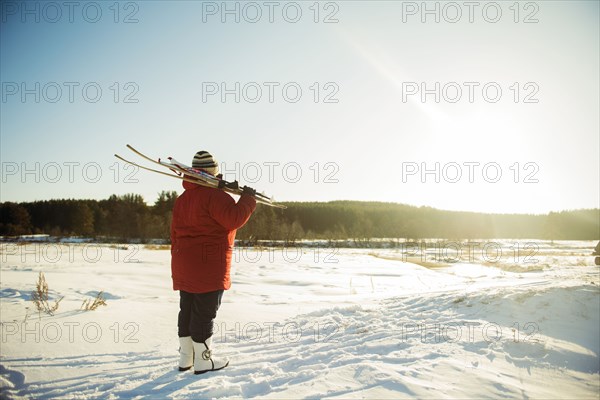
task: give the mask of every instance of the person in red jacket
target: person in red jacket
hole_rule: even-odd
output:
[[[230,195],[219,189],[206,187],[183,181],[185,191],[176,199],[172,215],[171,232],[171,264],[173,289],[180,291],[180,309],[178,317],[178,334],[180,342],[180,354],[179,371],[187,371],[193,366],[196,374],[222,369],[228,365],[228,360],[213,358],[211,353],[214,322],[224,291],[229,289],[231,285],[230,268],[236,230],[243,226],[249,219],[256,207],[255,190],[246,187],[237,203]],[[218,175],[218,164],[208,152],[200,151],[194,156],[192,167],[214,175]]]

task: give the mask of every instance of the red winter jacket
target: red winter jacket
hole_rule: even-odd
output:
[[[184,193],[177,198],[173,210],[171,228],[171,265],[174,290],[181,290],[192,293],[203,293],[230,288],[231,284],[230,272],[232,252],[236,231],[246,223],[256,207],[256,201],[252,196],[242,195],[237,203],[230,195],[219,189],[205,187],[183,181]]]

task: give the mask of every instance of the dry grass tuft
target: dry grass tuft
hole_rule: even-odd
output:
[[[54,302],[52,306],[48,303],[49,297],[49,288],[44,275],[41,271],[38,276],[38,280],[36,284],[36,290],[32,292],[31,298],[37,309],[39,313],[44,312],[50,315],[54,315],[54,312],[58,309],[60,301],[64,298],[64,296]]]
[[[89,299],[84,300],[80,308],[81,310],[88,311],[97,309],[100,306],[105,306],[107,305],[106,300],[103,296],[103,291],[100,291],[97,295],[93,300]]]

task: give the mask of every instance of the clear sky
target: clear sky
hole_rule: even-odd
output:
[[[224,166],[227,180],[238,179],[283,201],[369,200],[394,202],[456,210],[543,213],[553,210],[598,207],[600,202],[599,84],[599,3],[595,1],[475,2],[466,7],[463,2],[421,2],[366,1],[228,2],[170,1],[110,2],[27,2],[2,2],[1,47],[1,144],[2,178],[1,201],[29,201],[56,198],[106,198],[112,194],[139,193],[151,204],[161,190],[182,190],[179,181],[143,171],[132,171],[113,157],[114,152],[141,162],[124,147],[128,142],[154,157],[174,157],[188,164],[197,150],[209,150]]]

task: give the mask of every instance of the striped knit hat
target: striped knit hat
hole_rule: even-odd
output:
[[[217,175],[219,170],[218,166],[218,162],[214,159],[212,155],[206,151],[200,151],[195,154],[192,163],[192,167],[196,169],[200,169],[205,171],[213,175]]]

